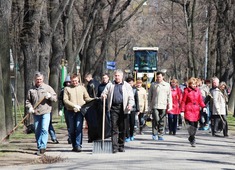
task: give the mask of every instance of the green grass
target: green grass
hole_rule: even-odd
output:
[[[233,131],[231,132],[235,133],[235,117],[232,117],[234,116],[230,113],[229,115],[228,113],[227,119],[228,123],[229,131]]]

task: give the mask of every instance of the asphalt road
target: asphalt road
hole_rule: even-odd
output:
[[[229,137],[212,137],[209,131],[197,131],[196,142],[196,147],[191,147],[187,139],[188,138],[187,131],[184,129],[179,130],[175,136],[166,134],[164,137],[164,141],[156,141],[152,140],[150,128],[145,128],[145,135],[136,135],[135,140],[127,143],[125,147],[126,151],[123,153],[119,152],[115,154],[109,153],[98,153],[96,154],[92,153],[93,143],[87,143],[86,134],[84,137],[83,149],[81,153],[76,153],[71,151],[72,147],[67,142],[66,131],[62,134],[60,134],[58,138],[60,142],[59,144],[48,144],[46,156],[60,157],[65,159],[65,161],[51,164],[42,164],[0,167],[0,169],[14,170],[17,169],[27,170],[50,169],[67,169],[96,170],[100,169],[104,170],[115,169],[135,170],[154,169],[179,169],[184,170],[188,169],[192,170],[205,169],[211,169],[215,170],[220,169],[227,169],[225,170],[235,169],[235,136],[230,134]]]

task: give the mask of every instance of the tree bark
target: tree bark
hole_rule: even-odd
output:
[[[13,122],[12,105],[10,83],[11,85],[10,78],[10,45],[9,28],[9,24],[11,12],[11,2],[10,0],[8,1],[0,1],[0,53],[0,103],[0,138],[1,138],[11,131],[14,123]]]

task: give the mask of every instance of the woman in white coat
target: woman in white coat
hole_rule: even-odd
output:
[[[226,98],[222,92],[219,87],[219,80],[217,77],[213,77],[212,80],[212,86],[213,88],[211,90],[212,99],[213,103],[212,108],[211,123],[212,135],[215,136],[215,133],[223,130],[223,134],[224,136],[228,136],[228,127],[226,117]]]

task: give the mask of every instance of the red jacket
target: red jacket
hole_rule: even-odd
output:
[[[201,93],[199,89],[200,88],[191,89],[193,88],[188,87],[184,89],[184,93],[183,98],[181,104],[181,111],[185,113],[184,114],[185,119],[190,121],[195,122],[199,120],[200,116],[200,109],[206,106],[203,101]]]
[[[180,88],[179,87],[173,88],[171,86],[172,101],[172,108],[171,110],[167,110],[167,113],[174,114],[179,114],[180,112],[180,105],[182,98],[182,93]]]

